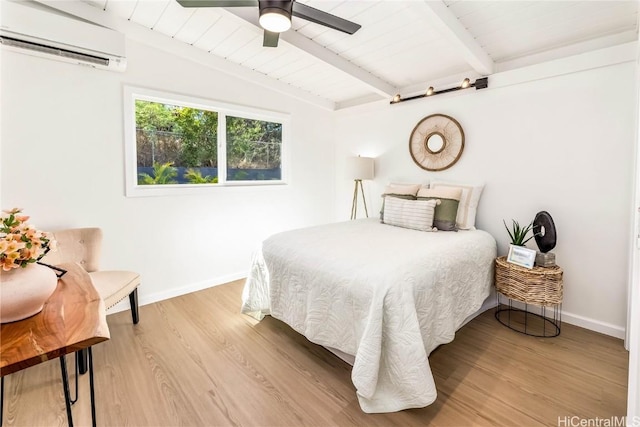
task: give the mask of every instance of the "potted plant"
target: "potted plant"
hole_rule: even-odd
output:
[[[509,228],[504,220],[503,221],[511,240],[511,244],[515,246],[523,246],[530,240],[534,237],[533,233],[528,239],[527,236],[531,231],[533,227],[533,222],[529,223],[526,227],[522,227],[517,221],[512,219],[512,227],[510,230]]]

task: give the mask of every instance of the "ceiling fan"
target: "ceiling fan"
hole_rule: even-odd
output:
[[[360,29],[361,25],[352,22],[320,10],[292,0],[176,0],[184,7],[259,7],[259,22],[264,30],[263,47],[277,47],[280,33],[288,30],[291,26],[291,15],[349,34],[353,34]]]

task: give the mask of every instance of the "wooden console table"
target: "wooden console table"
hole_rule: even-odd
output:
[[[31,317],[20,321],[2,324],[0,330],[0,369],[2,402],[4,398],[4,376],[55,358],[60,360],[67,415],[69,426],[73,426],[70,394],[65,355],[87,349],[89,366],[92,422],[95,427],[95,401],[93,381],[93,366],[91,346],[110,338],[103,301],[93,286],[90,277],[79,264],[66,264],[59,266],[68,271],[58,282],[57,288],[44,306],[41,312]],[[3,405],[0,401],[0,426],[2,422]]]

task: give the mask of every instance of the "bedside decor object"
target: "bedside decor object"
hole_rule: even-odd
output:
[[[554,337],[560,334],[561,322],[561,306],[563,298],[563,270],[557,266],[546,268],[536,267],[529,269],[507,262],[506,257],[500,257],[495,260],[495,283],[497,294],[497,305],[495,316],[500,323],[518,332],[537,337]],[[530,311],[530,305],[539,306],[539,314]],[[522,308],[517,308],[514,303],[520,302]],[[502,301],[503,296],[508,299],[507,304]],[[547,316],[547,307],[553,311]]]
[[[0,263],[2,267],[0,271],[0,323],[12,322],[24,319],[40,312],[45,302],[57,288],[57,277],[54,270],[36,263],[55,243],[48,233],[37,230],[34,226],[28,224],[28,216],[20,215],[21,209],[15,208],[3,212],[0,218]]]
[[[366,216],[368,219],[368,212],[364,190],[363,189],[362,180],[370,180],[374,178],[374,158],[362,157],[350,157],[347,162],[347,175],[354,180],[354,189],[352,202],[351,215],[350,219],[354,220],[357,216],[358,195],[359,189],[361,193]]]
[[[536,266],[545,267],[551,267],[556,265],[555,258],[555,254],[551,252],[546,253],[538,252],[540,251],[536,252],[535,263]]]
[[[512,219],[512,227],[511,231],[503,219],[503,223],[508,233],[511,240],[511,244],[517,246],[523,246],[530,240],[535,236],[527,237],[528,233],[532,230],[533,224],[531,223],[525,227],[520,226],[519,222]]]
[[[550,214],[545,211],[541,211],[536,214],[533,223],[533,229],[534,235],[537,245],[540,250],[537,254],[536,259],[536,265],[543,267],[550,267],[555,265],[555,254],[549,252],[556,246],[557,240],[556,230],[554,222]]]
[[[512,226],[511,230],[503,219],[503,223],[509,235],[511,242],[509,252],[507,258],[506,257],[507,262],[531,269],[535,264],[536,251],[524,247],[525,244],[535,236],[527,237],[533,227],[533,223],[530,223],[525,227],[520,226],[519,222],[512,219]]]
[[[536,251],[525,247],[511,244],[507,258],[507,262],[524,267],[530,269],[534,267],[536,256]]]
[[[411,156],[415,163],[423,169],[430,171],[439,171],[447,169],[455,164],[462,154],[464,148],[465,136],[461,126],[456,120],[449,116],[441,114],[434,114],[424,118],[414,127],[409,140],[409,148]]]

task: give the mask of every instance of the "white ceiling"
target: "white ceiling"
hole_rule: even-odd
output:
[[[637,40],[638,20],[638,1],[468,1],[460,0],[429,1],[373,0],[297,0],[308,5],[361,24],[362,28],[352,36],[294,17],[292,30],[282,34],[277,48],[262,48],[262,30],[257,26],[258,8],[183,8],[174,0],[84,0],[84,5],[99,9],[106,19],[96,22],[103,25],[116,18],[191,46],[264,76],[280,88],[311,95],[306,99],[337,108],[382,99],[389,99],[396,93],[422,88],[466,75],[472,78],[555,58],[569,52],[573,54]],[[55,8],[56,1],[45,2]]]

